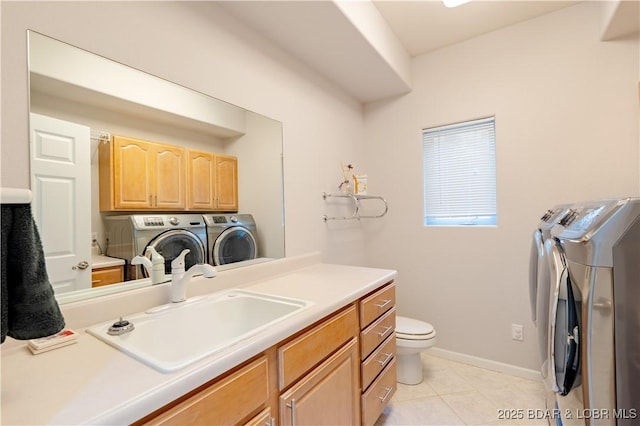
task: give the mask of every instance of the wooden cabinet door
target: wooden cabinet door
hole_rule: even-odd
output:
[[[154,190],[155,186],[154,171],[155,150],[154,144],[129,138],[114,136],[113,141],[113,207],[117,209],[139,209],[152,208],[154,204]]]
[[[216,210],[225,211],[238,211],[238,163],[236,157],[215,155],[215,180]]]
[[[154,168],[153,172],[155,184],[154,207],[160,209],[184,209],[186,205],[185,164],[185,148],[167,145],[154,144]]]
[[[295,425],[360,425],[360,405],[359,364],[357,345],[357,339],[353,338],[336,353],[305,376],[291,388],[280,396],[280,424],[284,426]]]
[[[187,167],[188,209],[215,210],[215,169],[214,154],[206,152],[194,150],[188,150]]]

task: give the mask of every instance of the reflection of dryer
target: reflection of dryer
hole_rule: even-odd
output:
[[[198,214],[160,214],[150,213],[132,215],[110,216],[105,217],[105,229],[108,237],[106,254],[110,256],[125,259],[128,265],[132,258],[138,255],[145,255],[147,247],[152,247],[165,258],[165,274],[171,274],[171,261],[177,257],[184,249],[189,249],[190,253],[185,258],[185,269],[199,263],[206,263],[206,230],[203,218]],[[143,268],[132,267],[127,269],[127,275],[124,279],[135,279],[148,276]]]
[[[257,256],[257,231],[255,222],[253,218],[250,214],[227,215],[209,214],[203,216],[206,224],[207,234],[208,262],[215,266],[255,259]]]

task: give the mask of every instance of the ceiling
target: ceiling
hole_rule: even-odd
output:
[[[411,92],[411,58],[576,4],[581,1],[537,0],[475,0],[455,8],[448,8],[439,0],[282,0],[217,1],[219,6],[298,59],[362,103],[373,101]],[[602,3],[612,4],[613,18],[638,17],[638,1],[613,0]],[[629,25],[632,31],[637,31],[639,20],[634,18]],[[626,27],[623,32],[631,31]]]
[[[454,8],[448,8],[439,0],[413,1],[387,0],[373,0],[374,4],[411,56],[416,56],[446,46],[466,40],[482,34],[539,16],[578,3],[578,1],[553,1],[545,0],[523,1],[498,1],[476,0]]]

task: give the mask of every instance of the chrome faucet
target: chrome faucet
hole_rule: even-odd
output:
[[[185,272],[185,257],[191,251],[188,249],[184,249],[171,263],[172,270],[171,279],[171,300],[174,304],[186,301],[186,283],[196,274],[201,274],[206,278],[212,278],[216,276],[217,272],[213,266],[208,264],[198,264],[194,265]]]

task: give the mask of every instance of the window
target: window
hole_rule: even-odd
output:
[[[496,202],[495,117],[484,119],[476,120],[423,130],[424,211],[424,225],[497,225]]]

